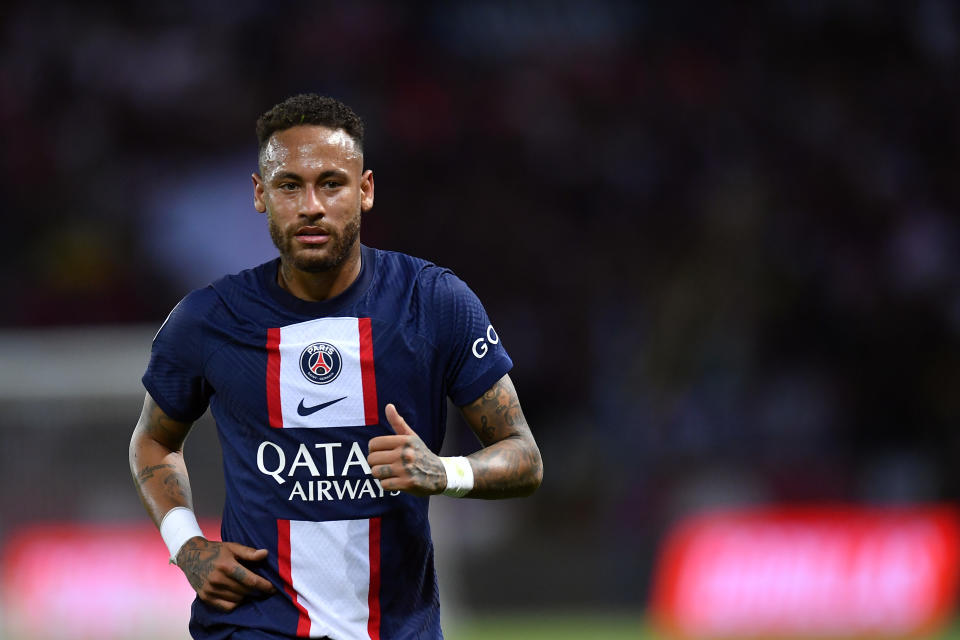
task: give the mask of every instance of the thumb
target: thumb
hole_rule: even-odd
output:
[[[266,559],[268,555],[268,551],[265,549],[255,549],[236,543],[229,543],[230,550],[232,551],[237,558],[250,562],[260,562]]]
[[[392,403],[386,405],[385,409],[387,420],[395,432],[399,435],[416,435],[416,434],[399,414],[394,405]]]

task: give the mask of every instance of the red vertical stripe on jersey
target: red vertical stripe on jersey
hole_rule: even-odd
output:
[[[308,613],[304,606],[298,601],[297,594],[292,584],[290,520],[277,520],[278,532],[278,570],[285,589],[299,613],[296,633],[296,637],[308,637],[310,630],[310,621]]]
[[[359,337],[360,359],[364,403],[365,425],[371,425],[379,422],[378,410],[371,323],[371,318],[358,318]]]
[[[266,381],[267,399],[269,423],[272,428],[283,428],[280,392],[280,353],[281,329],[271,327],[268,331],[267,344],[267,368]]]
[[[369,615],[368,620],[368,632],[371,640],[380,640],[380,555],[381,517],[376,517],[369,520],[369,556],[370,572],[368,598]]]

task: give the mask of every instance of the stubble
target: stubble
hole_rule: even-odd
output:
[[[348,221],[341,232],[330,230],[330,238],[327,244],[328,251],[320,255],[315,255],[309,251],[294,252],[296,228],[292,228],[287,232],[277,224],[273,216],[268,209],[267,213],[268,225],[270,236],[281,256],[283,264],[308,273],[322,273],[337,269],[342,265],[349,255],[354,245],[358,242],[360,230],[360,211]]]

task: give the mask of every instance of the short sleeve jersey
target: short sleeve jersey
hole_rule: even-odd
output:
[[[442,637],[428,516],[428,499],[384,490],[365,462],[370,438],[394,433],[385,418],[384,406],[391,402],[432,451],[439,452],[444,437],[447,397],[460,407],[475,400],[511,369],[512,363],[476,295],[450,271],[416,258],[363,246],[359,278],[343,293],[322,303],[299,300],[276,284],[279,259],[225,278],[187,295],[173,310],[155,338],[143,384],[165,413],[181,421],[195,421],[209,408],[215,420],[223,456],[226,494],[221,539],[271,551],[261,573],[278,588],[274,596],[249,599],[229,614],[194,601],[190,631],[196,638],[257,637],[328,637],[336,640]]]

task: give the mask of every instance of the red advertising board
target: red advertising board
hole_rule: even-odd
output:
[[[960,542],[960,515],[952,507],[863,508],[843,506],[806,506],[712,512],[687,519],[672,530],[663,544],[654,578],[650,612],[657,626],[666,637],[707,639],[784,638],[924,638],[942,625],[953,611],[958,585],[958,546]]]
[[[36,640],[55,638],[59,640],[96,638],[101,640],[132,638],[158,639],[184,637],[189,619],[189,608],[195,594],[178,567],[168,564],[167,550],[155,527],[145,520],[134,524],[101,524],[53,523],[26,527],[19,530],[6,541],[0,554],[0,603],[2,607],[0,637]],[[220,531],[217,522],[204,522],[204,530],[211,533]]]

